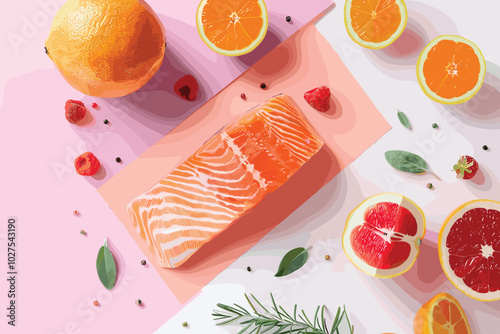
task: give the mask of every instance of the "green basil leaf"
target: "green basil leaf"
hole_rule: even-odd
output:
[[[385,153],[385,157],[388,163],[393,167],[398,170],[417,174],[423,173],[429,171],[427,164],[424,159],[417,155],[409,152],[397,150],[392,150]]]
[[[398,115],[399,120],[404,127],[411,130],[411,125],[406,115],[402,112],[398,110],[397,117]]]
[[[280,277],[288,275],[296,271],[302,267],[306,262],[309,256],[308,251],[304,248],[300,247],[292,250],[287,253],[283,258],[280,264],[277,272],[274,277]]]
[[[106,239],[104,245],[99,250],[96,262],[96,266],[98,275],[100,280],[105,287],[110,290],[114,287],[116,279],[116,265],[112,254],[107,246],[107,241]]]

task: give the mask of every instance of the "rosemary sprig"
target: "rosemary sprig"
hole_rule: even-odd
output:
[[[214,310],[213,316],[218,326],[235,325],[240,325],[245,327],[237,333],[240,334],[260,334],[264,333],[275,334],[345,334],[340,332],[339,327],[344,317],[347,322],[350,334],[354,333],[354,328],[351,324],[345,309],[338,308],[336,315],[330,330],[328,328],[325,316],[326,306],[318,306],[312,322],[308,318],[304,310],[299,311],[296,304],[294,308],[293,316],[288,313],[283,307],[277,305],[271,293],[272,307],[272,312],[268,311],[251,293],[252,300],[265,312],[258,312],[256,308],[248,296],[245,293],[245,297],[249,304],[253,312],[252,313],[236,303],[232,306],[226,305],[221,303],[217,304],[218,310]]]

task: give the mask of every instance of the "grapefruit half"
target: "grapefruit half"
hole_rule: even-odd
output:
[[[442,267],[449,280],[461,291],[470,297],[482,301],[492,301],[500,299],[500,202],[481,199],[465,203],[453,211],[446,219],[439,234],[438,244],[439,256]]]
[[[409,270],[415,261],[419,251],[421,241],[425,233],[425,218],[423,212],[413,201],[402,195],[394,193],[382,193],[369,198],[364,201],[349,214],[342,239],[343,248],[346,255],[357,268],[374,277],[387,278],[398,276]]]

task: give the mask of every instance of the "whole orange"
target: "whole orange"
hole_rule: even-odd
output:
[[[117,97],[129,94],[139,89],[155,74],[162,64],[165,51],[165,33],[164,28],[158,17],[150,6],[142,0],[68,0],[60,9],[54,17],[48,38],[45,44],[47,54],[53,61],[65,79],[75,88],[85,94],[100,97]]]

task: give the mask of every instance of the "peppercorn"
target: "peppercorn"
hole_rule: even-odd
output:
[[[120,157],[116,157],[115,161],[118,163],[120,163],[122,161]]]
[[[108,118],[107,120],[106,118],[103,122],[104,124],[108,124],[109,122]]]
[[[49,54],[49,53],[46,47],[44,47],[45,53],[48,54]]]
[[[138,298],[135,302],[137,306],[138,305],[141,306],[142,305],[142,301],[139,299]]]
[[[97,103],[93,102],[95,103],[92,103],[92,108],[96,109],[98,107]]]
[[[99,307],[99,303],[96,299],[93,303],[93,305],[97,307],[98,305]]]
[[[250,266],[248,266],[247,269],[248,272],[252,272],[250,271],[252,270]]]
[[[482,149],[486,151],[487,149],[488,151],[488,146],[487,145],[483,145],[482,148]]]
[[[77,216],[79,215],[79,211],[75,210],[74,209],[73,213],[76,217]]]
[[[246,100],[246,95],[243,93],[241,93],[240,97],[242,98],[240,99]]]
[[[146,265],[146,260],[141,260],[141,265],[144,265],[142,266]]]
[[[428,183],[427,186],[428,189],[432,189],[433,187],[432,183]]]
[[[328,255],[325,255],[325,260],[327,260],[327,261],[331,259],[332,258]]]
[[[188,325],[187,321],[186,323],[185,321],[182,325],[183,327],[187,327]]]
[[[291,17],[290,16],[286,16],[286,22],[291,22]]]
[[[432,126],[432,128],[436,129],[437,127],[438,129],[438,124],[437,123],[433,123]]]
[[[82,229],[80,232],[81,235],[86,235],[86,231]]]
[[[261,89],[265,89],[267,87],[265,83],[261,83],[260,86]]]

